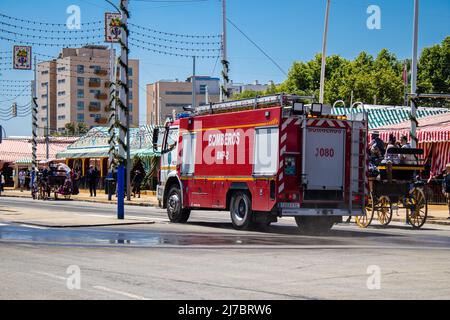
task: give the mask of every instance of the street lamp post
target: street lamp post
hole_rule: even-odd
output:
[[[323,103],[324,101],[324,89],[325,81],[326,59],[327,38],[328,28],[329,10],[330,4],[330,0],[327,0],[324,31],[323,39],[322,56],[321,67],[320,84],[319,103]]]
[[[415,97],[417,86],[417,70],[418,48],[418,28],[419,6],[419,0],[414,0],[414,9],[413,32],[413,45],[412,54],[411,77],[411,92],[412,96],[411,103],[411,144],[412,148],[417,148],[417,142],[416,131],[418,123],[417,118],[417,107]]]

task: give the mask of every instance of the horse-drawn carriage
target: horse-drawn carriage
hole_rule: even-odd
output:
[[[43,171],[38,172],[36,179],[35,184],[32,189],[33,199],[44,200],[48,199],[53,193],[55,201],[59,196],[63,196],[67,201],[71,197],[73,189],[72,182],[70,178],[70,170],[67,166],[59,164],[57,168],[54,168],[48,172],[44,173]]]
[[[428,212],[427,199],[423,189],[424,183],[417,178],[419,172],[424,170],[424,166],[420,164],[417,155],[423,155],[423,149],[403,148],[391,148],[387,150],[388,155],[398,155],[400,158],[408,160],[397,163],[394,161],[387,161],[378,165],[376,169],[372,170],[369,174],[369,191],[365,209],[365,215],[357,217],[356,221],[359,226],[365,228],[370,225],[375,215],[380,224],[386,226],[391,222],[394,211],[398,211],[398,209],[406,209],[406,218],[409,224],[414,228],[421,228],[426,221]]]

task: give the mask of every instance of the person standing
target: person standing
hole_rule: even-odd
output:
[[[24,189],[26,175],[24,171],[22,170],[20,170],[18,176],[20,191],[23,192],[23,187]]]
[[[443,193],[447,200],[448,207],[449,213],[449,217],[446,219],[450,219],[450,164],[449,162],[446,166],[445,173],[444,175],[442,189]]]
[[[5,182],[5,179],[2,171],[0,171],[0,196],[1,194],[4,190],[3,190]]]
[[[96,192],[98,177],[98,171],[95,167],[91,165],[88,172],[87,177],[87,181],[89,185],[90,196],[92,197],[92,196],[96,197]]]
[[[135,174],[133,180],[133,195],[135,199],[136,195],[137,193],[139,199],[141,195],[141,185],[144,177],[142,172],[138,169],[136,171],[135,169]]]

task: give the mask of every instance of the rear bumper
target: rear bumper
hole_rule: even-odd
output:
[[[280,216],[286,217],[293,216],[291,217],[301,216],[356,216],[361,216],[364,214],[362,209],[356,210],[356,209],[351,211],[347,209],[327,208],[280,208],[279,210]]]

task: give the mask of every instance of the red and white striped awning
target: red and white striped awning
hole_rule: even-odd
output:
[[[31,139],[26,137],[22,138],[9,138],[3,139],[2,143],[0,143],[0,163],[10,162],[14,162],[20,160],[29,159],[31,162],[32,154],[32,150]],[[49,158],[56,158],[56,154],[64,150],[71,144],[79,138],[57,138],[51,138],[49,145]],[[46,158],[46,145],[43,139],[39,139],[37,146],[37,159],[38,161],[42,160]]]
[[[427,117],[419,119],[419,125],[417,129],[418,147],[424,149],[425,156],[427,157],[431,156],[432,160],[431,165],[431,172],[435,175],[439,174],[444,170],[447,163],[450,163],[450,113],[445,113],[440,115]],[[410,120],[396,125],[382,127],[372,131],[379,131],[381,140],[388,141],[390,135],[392,134],[399,140],[402,135],[406,135],[410,141]]]
[[[432,116],[419,119],[419,125],[417,129],[417,137],[420,142],[446,142],[450,141],[450,113],[447,113],[436,116]],[[402,135],[406,135],[410,140],[410,120],[396,125],[382,127],[372,131],[379,131],[381,139],[388,141],[389,135],[392,134],[399,139]]]

